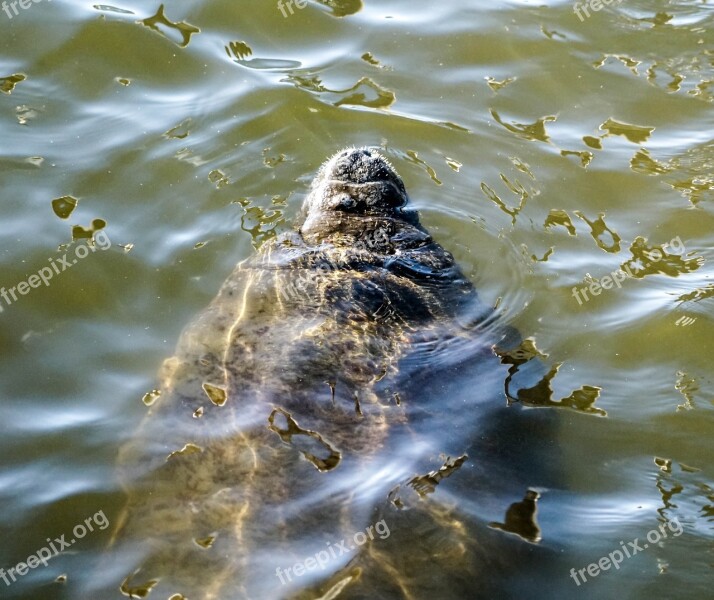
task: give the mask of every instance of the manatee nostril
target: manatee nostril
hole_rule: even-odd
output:
[[[366,158],[374,158],[374,156],[370,150],[363,148],[358,149],[350,149],[343,151],[340,155],[340,159],[347,159],[353,163],[357,163]]]

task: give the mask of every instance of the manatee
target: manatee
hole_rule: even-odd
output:
[[[125,596],[199,600],[256,598],[448,598],[449,572],[469,578],[476,554],[452,505],[431,502],[443,480],[460,476],[484,406],[506,406],[503,388],[506,372],[494,350],[517,342],[514,331],[502,325],[496,313],[484,304],[451,255],[429,234],[412,208],[402,179],[380,152],[371,148],[348,148],[325,161],[312,182],[295,229],[275,237],[235,268],[211,303],[182,333],[174,355],[162,365],[159,390],[140,427],[120,452],[120,472],[128,500],[117,525],[107,571]],[[434,561],[445,564],[445,580],[429,584],[418,580]],[[410,568],[400,567],[397,544],[410,545]]]

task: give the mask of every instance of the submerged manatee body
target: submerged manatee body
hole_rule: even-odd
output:
[[[208,308],[183,332],[175,355],[163,366],[161,392],[133,441],[122,450],[119,463],[130,496],[115,538],[111,574],[125,596],[202,600],[252,598],[459,598],[440,582],[438,595],[418,578],[437,556],[465,577],[474,565],[457,562],[470,554],[473,542],[459,535],[459,521],[447,510],[426,509],[438,482],[464,464],[484,404],[502,404],[505,371],[491,349],[507,335],[491,311],[485,308],[449,253],[433,240],[410,208],[402,179],[379,153],[370,149],[348,149],[333,156],[320,170],[304,203],[304,219],[299,229],[279,236],[237,267]],[[432,547],[425,530],[448,530],[449,548]],[[410,560],[398,561],[393,540],[410,545]],[[401,517],[411,503],[418,508],[410,523]]]

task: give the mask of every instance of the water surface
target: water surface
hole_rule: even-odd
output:
[[[94,528],[61,554],[0,589],[6,598],[77,598],[96,574],[95,560],[106,546],[124,500],[115,473],[116,455],[146,413],[143,395],[157,386],[156,373],[188,321],[211,300],[235,264],[271,237],[291,226],[315,170],[327,156],[346,145],[379,145],[401,174],[425,226],[457,259],[485,301],[535,344],[548,368],[561,365],[550,381],[553,401],[571,406],[534,408],[499,400],[512,429],[495,428],[510,440],[529,439],[527,448],[474,439],[467,463],[440,483],[428,500],[452,507],[448,516],[474,540],[507,540],[513,553],[512,593],[527,597],[701,598],[710,594],[714,524],[712,334],[714,154],[714,51],[710,3],[623,0],[579,20],[570,2],[315,1],[285,17],[275,2],[260,0],[106,5],[57,0],[31,4],[10,19],[0,11],[0,168],[3,217],[0,221],[1,285],[9,289],[66,255],[78,262],[10,303],[0,300],[0,336],[3,355],[0,495],[3,504],[0,566],[7,570],[89,518]],[[620,564],[576,584],[571,574],[663,526],[670,534]],[[538,492],[538,543],[508,533],[507,510],[530,490]],[[95,230],[104,232],[112,247],[76,254]],[[633,274],[595,294],[593,283],[627,266]],[[393,533],[393,544],[404,544],[404,573],[410,573],[409,537]],[[517,566],[524,560],[541,567],[539,576]],[[525,469],[543,458],[554,467]],[[435,470],[446,458],[433,455]]]

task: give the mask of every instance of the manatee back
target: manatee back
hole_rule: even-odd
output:
[[[276,598],[311,582],[305,578],[285,587],[275,578],[276,568],[290,565],[335,540],[344,539],[369,524],[374,506],[386,500],[391,489],[418,473],[434,454],[463,452],[475,432],[476,408],[495,400],[504,377],[491,347],[501,335],[449,254],[418,229],[418,243],[398,245],[405,232],[394,229],[379,248],[361,248],[346,242],[308,246],[297,233],[269,242],[257,255],[239,265],[223,285],[217,297],[182,334],[175,353],[162,367],[161,395],[151,407],[135,438],[122,450],[121,467],[129,496],[116,544],[116,554],[125,557],[126,590],[138,589],[148,581],[158,580],[156,593],[181,593],[190,598]],[[483,388],[472,392],[465,384],[477,371]],[[345,567],[348,557],[329,563],[333,573]]]

